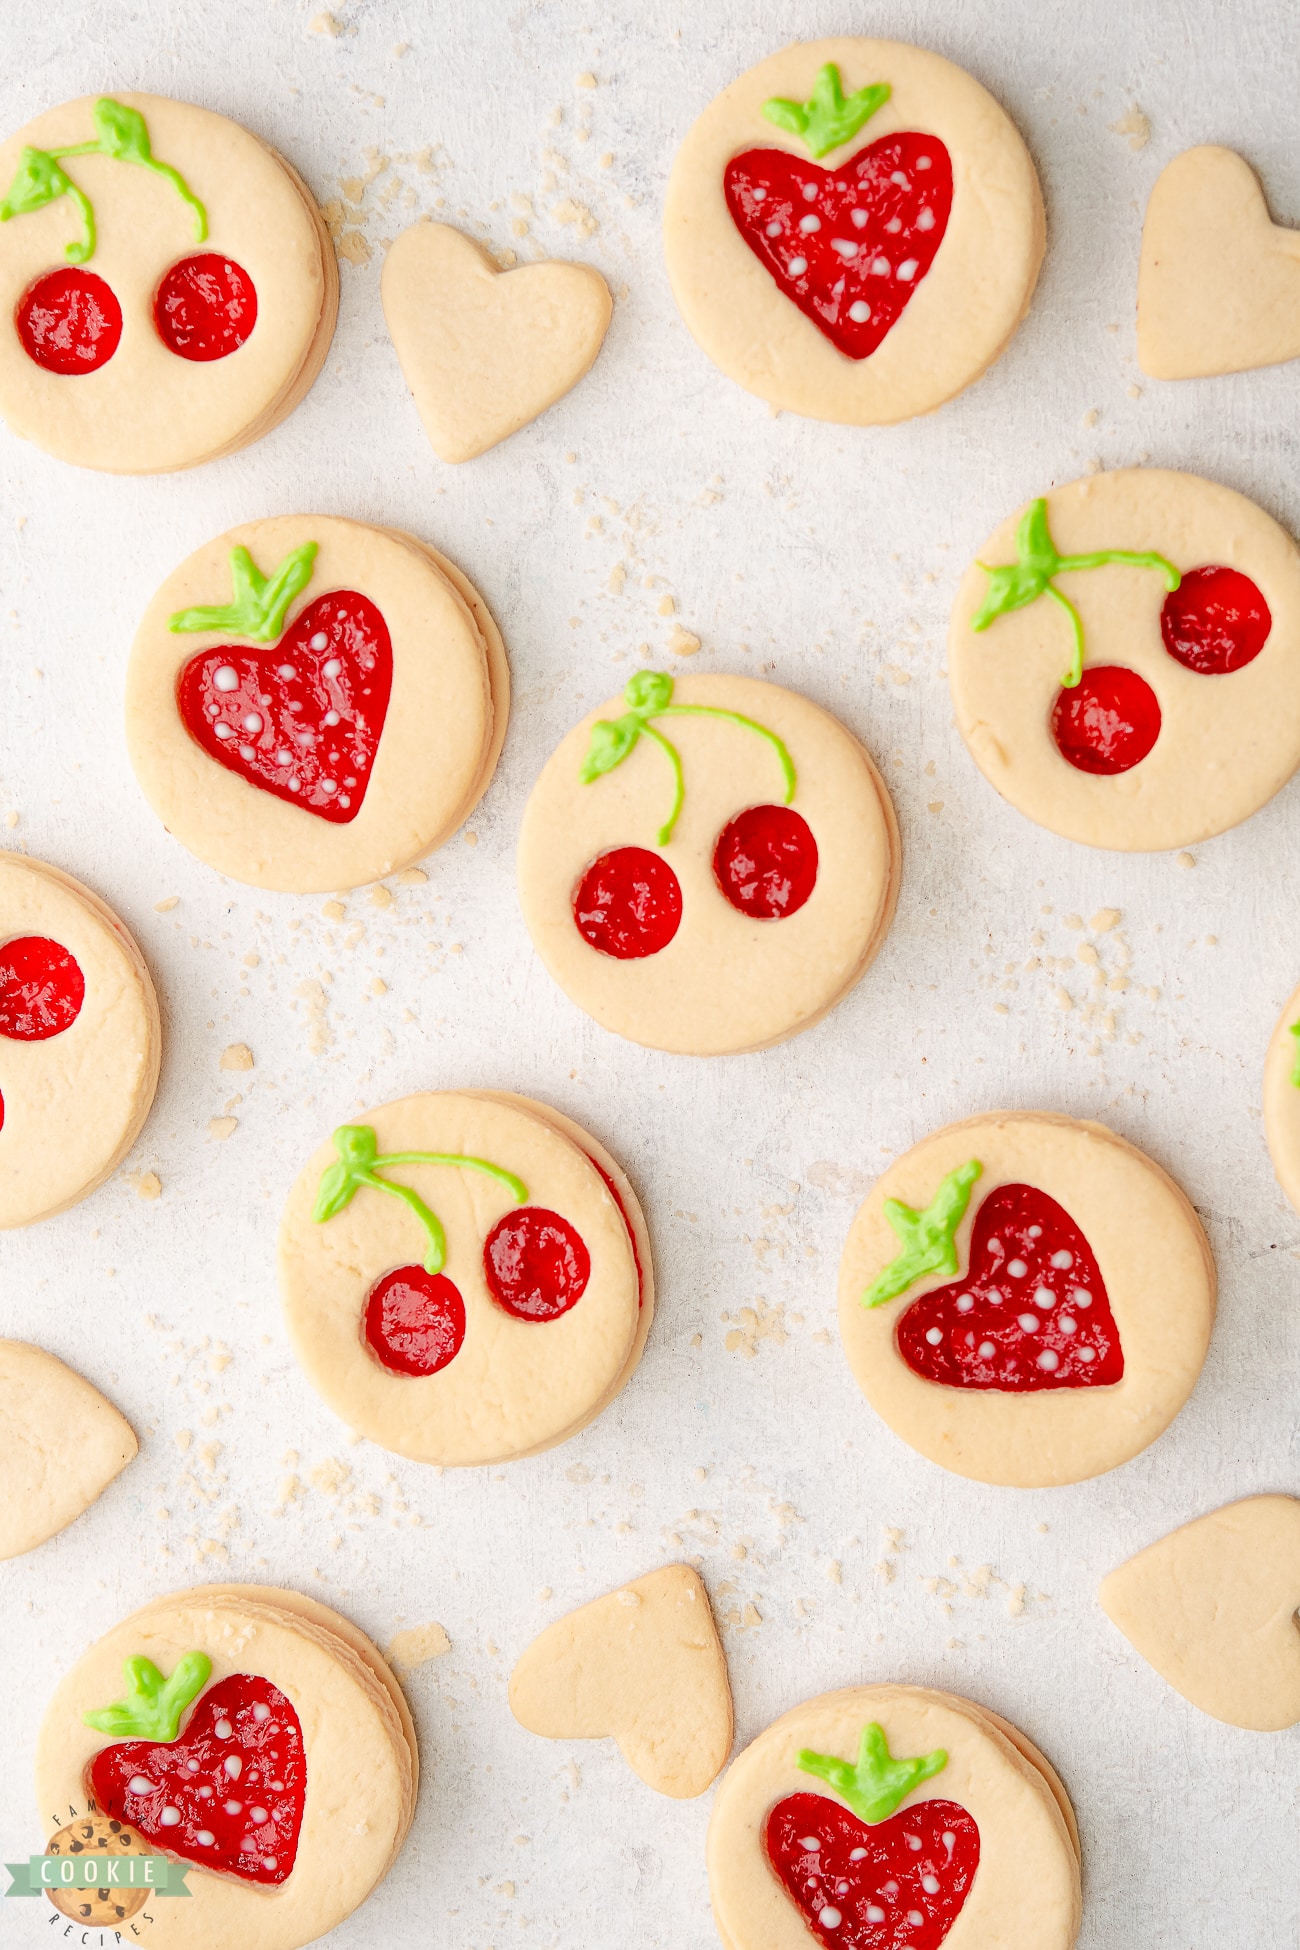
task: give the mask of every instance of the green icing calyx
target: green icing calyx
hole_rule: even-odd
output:
[[[212,1663],[205,1653],[194,1650],[182,1656],[166,1681],[158,1667],[145,1656],[134,1656],[125,1660],[126,1699],[82,1715],[85,1724],[114,1738],[140,1738],[167,1743],[176,1739],[182,1714],[207,1683]]]
[[[379,1176],[381,1169],[403,1165],[428,1165],[477,1170],[504,1184],[519,1205],[527,1201],[528,1189],[516,1175],[483,1159],[466,1155],[416,1151],[378,1155],[376,1134],[371,1126],[341,1126],[332,1134],[337,1158],[322,1174],[311,1216],[315,1223],[324,1223],[345,1210],[359,1188],[367,1187],[401,1199],[412,1211],[425,1230],[428,1242],[423,1266],[432,1277],[441,1272],[446,1260],[446,1238],[442,1223],[414,1189]]]
[[[669,816],[657,834],[658,845],[668,845],[685,800],[683,765],[675,747],[651,725],[652,718],[688,715],[715,718],[747,729],[765,739],[773,748],[781,766],[785,788],[783,804],[790,804],[796,792],[796,770],[786,745],[771,729],[741,714],[717,707],[673,704],[674,679],[665,672],[640,671],[627,683],[623,696],[629,710],[615,721],[600,720],[593,726],[589,746],[578,776],[586,785],[612,771],[628,757],[643,734],[665,753],[673,772],[674,796]]]
[[[919,1279],[935,1271],[955,1275],[958,1269],[955,1235],[967,1209],[974,1184],[982,1174],[982,1163],[974,1158],[944,1177],[932,1202],[920,1212],[892,1198],[884,1200],[884,1215],[902,1243],[903,1251],[887,1265],[862,1295],[862,1304],[871,1309],[899,1297]]]
[[[310,540],[286,555],[269,577],[262,575],[245,546],[233,547],[229,557],[233,596],[229,604],[194,608],[174,613],[167,624],[172,632],[222,631],[264,644],[274,644],[280,637],[289,605],[310,580],[319,544]]]
[[[853,1763],[805,1749],[796,1756],[799,1769],[827,1782],[861,1820],[871,1825],[887,1819],[916,1786],[937,1774],[947,1765],[948,1753],[941,1748],[921,1757],[895,1759],[890,1754],[885,1732],[879,1723],[871,1722],[862,1730],[857,1761]]]
[[[1053,578],[1061,572],[1088,570],[1107,565],[1120,565],[1159,571],[1170,593],[1180,587],[1181,573],[1165,556],[1149,551],[1101,550],[1075,556],[1060,556],[1049,533],[1046,499],[1041,497],[1030,504],[1016,530],[1016,563],[993,567],[977,562],[989,578],[982,602],[971,620],[972,631],[983,632],[1001,615],[1026,607],[1045,593],[1065,611],[1071,629],[1073,646],[1070,665],[1061,680],[1063,688],[1075,688],[1082,677],[1084,646],[1083,622],[1072,602],[1054,585]]]
[[[891,96],[890,84],[873,84],[844,97],[838,67],[830,62],[819,70],[808,102],[801,104],[785,98],[771,98],[762,104],[762,113],[771,123],[799,137],[815,159],[821,157],[850,140]]]
[[[74,201],[82,220],[83,236],[64,247],[68,262],[84,265],[93,255],[96,247],[96,229],[93,208],[88,198],[59,165],[65,159],[96,153],[144,167],[167,180],[194,215],[195,239],[201,243],[207,236],[207,211],[175,168],[153,156],[147,126],[140,112],[105,96],[94,103],[93,118],[97,133],[93,140],[46,151],[24,146],[17,170],[0,205],[0,222],[39,210],[66,195]]]

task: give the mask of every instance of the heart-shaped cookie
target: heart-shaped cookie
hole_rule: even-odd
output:
[[[390,248],[382,274],[381,295],[390,334],[431,444],[442,460],[459,463],[479,455],[540,415],[583,377],[598,354],[612,314],[612,300],[604,279],[591,267],[557,262],[534,263],[502,273],[479,246],[453,227],[423,220],[401,234]]]
[[[1276,364],[1300,357],[1300,232],[1273,224],[1258,177],[1241,157],[1224,147],[1205,145],[1185,151],[1165,168],[1152,190],[1144,224],[1138,286],[1137,339],[1139,363],[1153,378],[1172,379],[1212,376]]]
[[[1300,1720],[1300,1500],[1284,1495],[1261,1495],[1239,1501],[1179,1528],[1112,1572],[1099,1588],[1102,1607],[1142,1656],[1191,1704],[1217,1719],[1251,1730],[1279,1731]]]
[[[90,1384],[47,1351],[21,1342],[4,1340],[0,1342],[0,1559],[16,1556],[37,1546],[80,1516],[137,1453],[136,1437],[127,1422]]]
[[[510,1679],[509,1702],[515,1717],[527,1730],[554,1739],[614,1737],[629,1765],[650,1787],[676,1799],[703,1794],[724,1765],[731,1747],[734,1720],[726,1664],[705,1589],[698,1575],[687,1566],[670,1564],[555,1621],[523,1653]]]

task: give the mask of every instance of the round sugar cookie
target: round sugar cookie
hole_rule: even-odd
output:
[[[495,1463],[533,1453],[576,1434],[620,1392],[640,1357],[654,1304],[648,1234],[631,1186],[600,1147],[567,1119],[523,1097],[471,1092],[424,1092],[365,1113],[365,1122],[341,1127],[314,1155],[291,1190],[279,1231],[280,1286],[290,1338],[311,1384],[352,1429],[395,1453],[444,1466]]]
[[[892,918],[899,879],[899,835],[888,793],[869,756],[839,721],[808,700],[772,683],[731,676],[674,677],[646,670],[573,730],[547,761],[525,809],[518,849],[519,894],[526,924],[544,963],[570,998],[603,1026],[644,1045],[679,1053],[709,1055],[761,1048],[810,1027],[857,982],[879,949]]]
[[[876,1183],[850,1228],[839,1273],[839,1321],[849,1366],[872,1407],[904,1441],[934,1462],[975,1480],[1029,1489],[1077,1482],[1116,1467],[1146,1448],[1170,1423],[1192,1391],[1204,1361],[1215,1311],[1216,1279],[1208,1242],[1190,1203],[1169,1177],[1144,1154],[1099,1124],[1036,1112],[978,1116],[935,1132],[896,1161]]]
[[[957,723],[976,763],[1002,796],[1030,818],[1065,838],[1120,851],[1175,849],[1234,827],[1265,804],[1300,765],[1300,549],[1273,519],[1243,495],[1195,476],[1152,468],[1091,475],[1041,497],[995,530],[962,580],[951,615],[948,666]]]
[[[952,1950],[1071,1950],[1081,1921],[1080,1867],[1069,1804],[1057,1776],[1024,1736],[984,1709],[948,1694],[898,1684],[848,1688],[799,1705],[772,1724],[734,1761],[716,1795],[706,1843],[710,1891],[717,1931],[728,1950],[836,1950],[836,1946],[950,1945]]]
[[[499,632],[476,589],[434,549],[403,533],[333,516],[284,516],[251,523],[220,536],[190,557],[161,586],[139,626],[126,675],[127,744],[140,786],[172,835],[217,870],[255,886],[300,893],[346,890],[398,870],[438,847],[468,816],[492,777],[509,713],[509,673]]]
[[[1273,1032],[1266,1053],[1263,1084],[1264,1122],[1268,1149],[1278,1183],[1293,1206],[1300,1211],[1300,988],[1289,1000]]]
[[[685,322],[702,349],[730,378],[773,405],[821,420],[860,425],[892,423],[931,411],[972,383],[998,358],[1027,312],[1043,255],[1046,225],[1037,174],[1021,136],[994,98],[972,77],[935,53],[895,42],[846,37],[792,45],[743,74],[708,106],[685,137],[673,166],[665,204],[664,239],[670,281]]]
[[[94,1191],[129,1152],[148,1114],[158,1081],[161,1041],[158,1003],[143,956],[123,924],[97,895],[58,869],[18,854],[0,853],[0,1229],[27,1224],[55,1214]]]

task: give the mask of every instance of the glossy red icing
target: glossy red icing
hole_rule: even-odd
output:
[[[751,917],[767,920],[786,918],[799,910],[810,897],[817,879],[818,848],[806,820],[790,807],[767,804],[747,808],[730,821],[716,840],[712,867],[720,889],[731,905]]]
[[[525,1206],[507,1213],[490,1232],[484,1246],[484,1274],[491,1296],[512,1316],[527,1321],[551,1321],[565,1313],[580,1300],[590,1278],[590,1256],[578,1231],[560,1215],[544,1207]]]
[[[0,1037],[23,1041],[42,1041],[62,1034],[76,1021],[85,1000],[85,982],[81,968],[73,956],[58,943],[46,937],[32,935],[11,938],[0,947]]]
[[[406,1265],[383,1275],[370,1290],[363,1319],[365,1341],[378,1361],[389,1370],[409,1376],[430,1376],[448,1365],[459,1352],[465,1336],[466,1318],[463,1297],[453,1282],[443,1274],[431,1275],[420,1265]]]
[[[1095,775],[1114,775],[1130,770],[1149,754],[1158,737],[1162,718],[1153,688],[1136,672],[1123,666],[1090,666],[1085,668],[1078,686],[1059,690],[1051,715],[1051,732],[1063,757],[1077,769]]]
[[[239,264],[220,253],[207,252],[191,256],[173,265],[160,283],[154,301],[155,326],[162,340],[175,354],[192,362],[208,363],[231,355],[250,337],[257,319],[257,296],[252,280]]]
[[[767,1819],[765,1842],[768,1859],[814,1938],[828,1950],[938,1950],[964,1904],[980,1859],[978,1825],[967,1811],[953,1801],[930,1798],[870,1826],[831,1798],[811,1792],[791,1795],[778,1802]]]
[[[1265,599],[1255,583],[1239,571],[1224,566],[1207,565],[1184,572],[1179,588],[1166,596],[1161,613],[1161,632],[1167,652],[1186,668],[1201,674],[1228,674],[1249,664],[1262,650],[1271,630],[1272,618]]]
[[[636,1269],[638,1289],[638,1308],[644,1304],[644,1274],[639,1251],[636,1232],[629,1217],[625,1202],[614,1180],[597,1159],[586,1153],[614,1201],[624,1222]],[[0,1121],[2,1121],[3,1107],[0,1103]]]
[[[627,846],[602,854],[585,871],[572,899],[575,923],[584,939],[596,950],[621,960],[641,959],[659,952],[669,944],[677,932],[682,912],[681,887],[674,870],[661,855],[639,847]]]
[[[28,356],[45,371],[64,376],[85,375],[106,364],[118,349],[123,323],[121,308],[110,286],[93,271],[67,265],[42,275],[26,290],[15,312],[15,326],[21,343]]]

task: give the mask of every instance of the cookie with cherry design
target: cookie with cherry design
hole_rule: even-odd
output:
[[[310,1382],[348,1426],[395,1453],[444,1466],[497,1463],[553,1446],[588,1425],[624,1386],[641,1357],[653,1312],[653,1275],[645,1220],[626,1176],[601,1145],[568,1118],[526,1098],[496,1092],[425,1092],[365,1113],[364,1121],[342,1127],[314,1155],[294,1184],[281,1223],[279,1253],[281,1294],[291,1341]]]
[[[1016,128],[990,94],[967,73],[927,50],[893,42],[845,37],[792,45],[743,74],[704,110],[682,143],[669,181],[664,218],[665,255],[675,298],[693,337],[721,371],[776,407],[844,424],[886,424],[931,411],[978,378],[1000,355],[1028,309],[1045,247],[1044,211],[1035,167]]]
[[[1081,1921],[1080,1860],[1073,1814],[1059,1776],[1027,1738],[995,1714],[953,1695],[898,1685],[848,1688],[807,1702],[778,1719],[734,1761],[716,1796],[708,1836],[708,1871],[715,1924],[727,1950],[936,1950],[976,1950],[995,1943],[1004,1950],[1071,1950]]]
[[[1265,1058],[1263,1085],[1264,1126],[1268,1149],[1277,1181],[1293,1206],[1300,1211],[1300,987],[1291,996],[1271,1035]]]
[[[127,1155],[149,1113],[159,1074],[161,1035],[157,998],[141,952],[121,921],[96,894],[53,866],[16,854],[0,853],[0,1229],[49,1217],[93,1192]]]
[[[284,516],[246,524],[215,539],[190,557],[163,583],[139,626],[126,675],[126,735],[136,778],[170,833],[215,869],[254,886],[303,893],[349,889],[411,864],[442,844],[465,820],[492,779],[509,714],[509,672],[501,636],[477,589],[438,551],[404,533],[332,516]]]
[[[0,147],[0,317],[0,412],[13,431],[61,460],[114,473],[158,473],[189,467],[237,450],[272,430],[303,398],[324,362],[337,312],[338,272],[333,247],[316,204],[296,172],[262,140],[220,114],[156,95],[130,94],[70,101],[44,113]]]
[[[899,875],[899,834],[887,790],[868,754],[840,722],[815,704],[772,683],[732,676],[673,677],[646,670],[569,734],[546,763],[525,809],[517,855],[523,915],[541,958],[569,997],[605,1027],[640,1043],[674,1052],[709,1055],[764,1047],[812,1025],[860,979],[882,943],[894,911]]]
[[[960,584],[949,629],[949,677],[959,728],[979,768],[1010,804],[1059,835],[1098,847],[1132,851],[1180,848],[1229,829],[1262,807],[1300,765],[1300,550],[1278,523],[1243,495],[1192,475],[1147,468],[1092,475],[1039,498],[995,531]]]
[[[977,1480],[1033,1489],[1083,1480],[1124,1463],[1155,1440],[1187,1400],[1203,1365],[1214,1315],[1217,1280],[1208,1243],[1190,1203],[1166,1173],[1143,1153],[1099,1124],[1038,1112],[978,1116],[931,1134],[891,1166],[874,1187],[853,1222],[839,1268],[839,1322],[849,1366],[872,1407],[902,1440],[937,1464]]]

